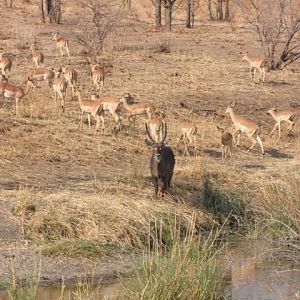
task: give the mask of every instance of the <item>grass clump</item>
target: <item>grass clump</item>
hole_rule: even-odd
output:
[[[164,299],[168,300],[179,299],[187,300],[194,299],[202,299],[209,300],[224,299],[225,284],[224,271],[225,267],[220,261],[219,257],[222,252],[222,248],[217,246],[216,240],[216,236],[211,235],[202,241],[200,237],[196,236],[194,223],[184,239],[176,237],[173,241],[172,246],[162,251],[149,252],[147,258],[142,263],[141,267],[134,276],[126,285],[126,299]]]
[[[86,240],[82,239],[77,239],[73,240],[64,240],[45,246],[42,251],[42,255],[55,257],[58,256],[65,256],[77,258],[84,258],[95,259],[100,258],[111,257],[112,253],[116,254],[119,252],[117,247],[112,244],[106,244],[95,241]]]

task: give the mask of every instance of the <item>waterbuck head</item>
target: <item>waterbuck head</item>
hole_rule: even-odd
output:
[[[149,138],[145,140],[145,143],[153,148],[153,155],[157,163],[158,161],[158,164],[161,160],[161,155],[162,151],[165,146],[165,142],[167,135],[167,127],[166,123],[162,123],[162,127],[161,128],[162,131],[161,138],[162,136],[161,140],[156,142],[154,138],[152,136],[147,123],[145,125],[147,134]]]

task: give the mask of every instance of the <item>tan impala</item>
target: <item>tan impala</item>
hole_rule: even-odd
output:
[[[234,142],[236,134],[238,139],[236,145],[238,146],[240,142],[240,137],[241,133],[245,133],[249,138],[252,142],[252,144],[248,150],[248,152],[251,151],[256,144],[258,142],[261,148],[262,155],[264,156],[264,150],[262,142],[260,136],[260,128],[257,124],[257,123],[247,117],[235,114],[233,110],[233,109],[236,105],[235,101],[229,105],[226,110],[226,113],[230,113],[229,114],[234,125],[235,129],[233,136]]]
[[[191,123],[185,123],[181,125],[181,134],[178,140],[178,144],[181,142],[185,143],[184,144],[184,151],[183,155],[187,154],[190,155],[189,149],[189,145],[192,145],[193,143],[195,154],[196,157],[197,155],[197,147],[196,140],[197,128],[195,124]]]
[[[271,132],[270,134],[271,136],[278,127],[279,135],[279,140],[281,137],[281,122],[286,122],[289,124],[288,129],[288,133],[292,130],[295,124],[294,120],[298,112],[293,110],[285,110],[279,111],[275,108],[272,108],[266,113],[272,116],[276,123],[272,131]]]
[[[65,110],[66,94],[67,87],[67,83],[65,79],[66,78],[61,77],[61,70],[57,71],[59,72],[55,72],[55,77],[52,84],[53,92],[54,90],[55,103],[57,103],[57,97],[59,97],[60,98],[61,106],[64,114]]]
[[[6,76],[6,78],[11,70],[12,64],[12,63],[11,59],[5,55],[3,50],[1,50],[0,55],[0,68],[2,75]]]
[[[88,116],[88,125],[90,130],[91,128],[90,115],[91,115],[95,118],[96,122],[95,132],[97,132],[98,129],[100,124],[100,115],[102,112],[102,105],[100,101],[98,100],[84,99],[81,97],[81,93],[78,91],[77,90],[76,95],[78,98],[79,104],[81,111],[81,126],[82,128],[83,120],[83,115],[85,112]],[[103,128],[102,128],[103,130],[105,129]]]
[[[69,86],[71,87],[72,95],[72,97],[74,97],[77,90],[77,85],[78,75],[77,71],[73,68],[69,66],[65,66],[67,67],[62,67],[62,72],[64,75],[66,81],[68,85]]]
[[[43,67],[44,61],[44,56],[42,52],[38,50],[35,49],[35,44],[32,44],[30,48],[32,52],[32,57],[33,63],[37,68],[41,66],[42,67]]]
[[[255,81],[255,77],[257,69],[261,74],[261,79],[264,84],[265,78],[265,77],[266,57],[259,57],[249,56],[247,52],[243,55],[242,60],[242,61],[246,61],[249,63],[250,67],[250,72],[251,80],[254,81]]]
[[[130,97],[130,95],[128,94],[124,94],[121,99],[120,101],[123,103],[124,107],[129,114],[128,119],[131,123],[133,117],[135,122],[135,117],[139,115],[147,115],[150,120],[154,114],[156,109],[154,105],[152,103],[148,102],[144,102],[136,103],[129,105],[127,102],[128,97]]]
[[[49,87],[51,88],[52,86],[52,82],[54,78],[54,71],[46,68],[38,67],[40,68],[34,68],[30,69],[27,73],[27,79],[34,82],[37,81],[46,81]]]
[[[31,81],[27,81],[27,83],[25,89],[25,90],[21,87],[11,84],[3,82],[0,82],[0,95],[2,95],[6,98],[15,99],[15,110],[17,118],[19,115],[19,110],[18,105],[20,100],[29,93],[31,88],[33,85]]]
[[[55,33],[57,34],[54,34],[52,39],[56,44],[56,48],[59,50],[62,57],[64,56],[64,51],[66,52],[69,60],[70,62],[69,40],[68,42],[68,39],[64,37],[59,35],[59,33]]]
[[[222,155],[222,159],[227,160],[225,159],[230,158],[231,160],[231,153],[233,142],[233,135],[230,133],[225,131],[224,128],[222,128],[217,125],[217,129],[221,132],[220,144],[221,146]]]

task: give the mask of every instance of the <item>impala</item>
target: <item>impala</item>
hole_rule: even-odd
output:
[[[248,150],[248,152],[251,151],[256,144],[258,142],[261,148],[262,155],[264,156],[264,150],[262,142],[260,136],[260,127],[254,121],[247,117],[239,115],[236,115],[232,109],[236,106],[236,102],[234,102],[229,105],[226,110],[226,113],[230,113],[229,114],[234,125],[235,129],[233,136],[234,141],[235,141],[235,137],[237,134],[238,138],[236,145],[238,146],[240,141],[240,137],[241,133],[245,133],[249,138],[252,142],[251,146]]]
[[[129,113],[128,120],[130,121],[138,115],[147,115],[150,120],[154,114],[156,109],[154,105],[152,103],[146,102],[135,103],[130,105],[127,102],[127,98],[131,96],[128,94],[124,94],[121,99],[120,101],[123,103],[124,107],[128,112]]]
[[[165,123],[161,118],[152,118],[154,119],[150,119],[147,123],[150,135],[157,144],[162,138],[162,131],[164,127]]]
[[[46,68],[38,67],[40,68],[33,68],[28,71],[27,75],[27,79],[34,82],[35,81],[46,81],[49,87],[51,88],[52,86],[52,81],[54,78],[54,71]]]
[[[21,99],[29,93],[31,88],[33,85],[34,84],[30,81],[27,81],[27,83],[25,89],[25,90],[21,87],[11,84],[6,83],[4,82],[0,82],[0,95],[2,95],[6,98],[14,98],[15,100],[15,110],[17,118],[19,115],[19,111],[18,104],[20,100]]]
[[[4,55],[4,51],[2,50],[0,53],[0,68],[2,75],[7,76],[10,71],[11,71],[12,63],[11,59],[8,57]]]
[[[217,129],[221,132],[221,136],[220,140],[222,155],[222,159],[226,160],[229,157],[231,160],[231,152],[233,141],[233,135],[230,133],[225,131],[224,128],[222,128],[217,125]]]
[[[246,61],[249,63],[250,67],[250,72],[251,80],[254,81],[255,81],[255,77],[257,69],[261,74],[261,77],[263,84],[265,80],[265,67],[267,62],[265,57],[253,57],[249,56],[247,52],[243,55],[242,60],[242,61]]]
[[[7,77],[2,74],[0,74],[0,84],[1,82],[4,83],[8,83],[8,81]]]
[[[57,102],[57,95],[60,99],[62,109],[64,114],[65,110],[66,94],[67,87],[67,83],[65,79],[61,77],[61,70],[57,71],[59,72],[55,72],[55,78],[52,83],[52,87],[54,92],[55,102],[56,104]]]
[[[95,118],[96,122],[95,132],[97,132],[98,129],[100,124],[100,116],[102,113],[102,105],[100,101],[98,100],[82,99],[81,94],[79,91],[76,91],[76,95],[78,98],[79,104],[81,111],[81,126],[82,128],[83,120],[83,114],[86,113],[87,113],[88,117],[88,123],[89,129],[91,129],[90,116],[91,115]],[[101,129],[104,130],[104,128]]]
[[[155,190],[155,195],[158,196],[158,189],[159,181],[163,182],[162,183],[161,192],[162,196],[164,196],[165,192],[168,192],[171,182],[173,174],[175,163],[175,157],[173,152],[171,148],[164,144],[167,136],[167,126],[165,122],[162,129],[162,139],[157,143],[151,135],[151,133],[146,123],[146,131],[148,136],[150,140],[146,139],[145,141],[147,145],[153,147],[153,152],[150,161],[150,169]]]
[[[97,92],[101,90],[102,95],[103,93],[103,89],[105,77],[105,71],[103,67],[102,67],[98,64],[93,64],[95,65],[91,65],[91,74],[94,87]]]
[[[32,52],[32,56],[33,64],[38,68],[39,66],[43,66],[44,60],[44,56],[42,52],[35,49],[35,45],[33,43],[30,48]]]
[[[295,124],[294,120],[298,112],[293,110],[287,110],[279,111],[275,108],[270,108],[272,109],[268,110],[267,114],[271,115],[276,122],[276,123],[273,129],[270,134],[271,136],[278,127],[279,135],[279,140],[281,136],[281,122],[286,122],[289,124],[288,129],[288,133],[291,131]]]
[[[178,144],[182,141],[183,141],[185,149],[183,154],[184,156],[187,152],[190,156],[189,148],[189,145],[194,144],[195,156],[197,156],[197,149],[196,140],[197,128],[195,124],[191,123],[185,123],[181,125],[181,134],[178,140]]]
[[[69,42],[68,39],[67,39],[64,37],[59,35],[59,33],[55,33],[57,34],[54,34],[52,39],[56,44],[56,48],[59,49],[60,53],[63,58],[64,54],[64,49],[67,54],[70,62]]]
[[[64,75],[65,79],[67,83],[71,88],[72,93],[72,97],[74,97],[77,90],[77,85],[78,75],[77,71],[73,68],[69,66],[65,66],[67,67],[62,67],[62,72]]]

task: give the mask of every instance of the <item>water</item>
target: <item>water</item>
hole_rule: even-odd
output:
[[[287,263],[282,262],[279,264],[271,263],[264,259],[256,257],[250,257],[238,251],[230,255],[230,274],[231,282],[229,290],[232,300],[296,300],[300,299],[300,265],[296,267]],[[77,299],[84,300],[98,300],[102,299],[109,300],[120,300],[124,299],[124,292],[120,284],[116,283],[108,285],[103,285],[98,287],[86,285],[77,286],[73,288],[64,288],[42,287],[38,288],[38,300],[73,300]],[[0,300],[9,300],[8,294],[4,291],[0,292]],[[299,297],[297,298],[297,292],[299,292]]]

